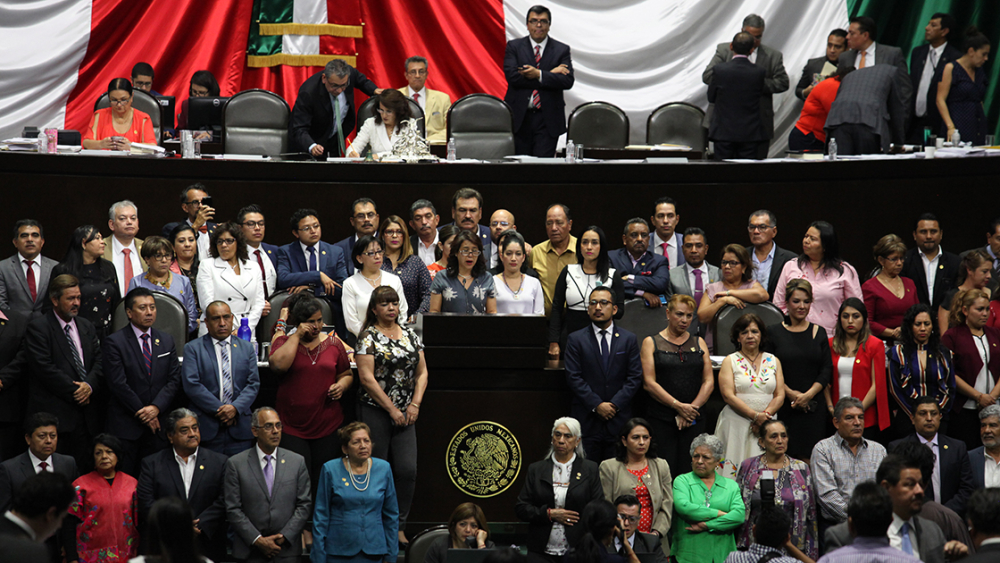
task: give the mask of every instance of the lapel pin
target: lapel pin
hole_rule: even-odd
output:
[[[283,460],[280,460],[280,463],[284,464],[285,463],[285,459],[281,459]]]
[[[939,269],[944,269],[944,265],[939,265]]]
[[[346,478],[342,478],[342,481],[346,482],[347,480]]]
[[[200,470],[204,470],[204,466],[202,465],[200,465],[199,468]]]
[[[943,446],[944,449],[948,449],[948,445],[947,444]]]
[[[0,326],[5,326],[5,321],[0,321]]]
[[[578,480],[580,480],[582,475],[580,472],[578,472],[576,478]]]
[[[327,253],[324,251],[323,251],[320,253],[324,255]]]
[[[614,335],[616,338],[619,337],[619,333],[615,333],[615,335]]]
[[[861,364],[860,363],[860,359],[857,359],[855,363]]]
[[[159,346],[158,345],[160,344],[160,340],[159,339],[155,339],[155,345]]]

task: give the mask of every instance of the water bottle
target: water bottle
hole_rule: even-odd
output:
[[[576,163],[576,155],[575,144],[572,140],[568,140],[566,144],[565,155],[566,153],[565,161],[568,163]]]
[[[835,139],[831,138],[829,142],[828,149],[828,154],[827,159],[832,161],[837,159],[837,144]]]
[[[951,140],[952,146],[957,148],[961,146],[961,137],[960,133],[957,128],[953,133]]]
[[[40,154],[44,154],[48,152],[48,140],[47,136],[44,131],[45,130],[40,130],[37,137],[37,152]]]
[[[447,161],[457,161],[456,146],[456,142],[453,137],[449,139],[447,145]]]
[[[242,318],[240,326],[237,334],[238,338],[242,339],[248,342],[252,341],[252,334],[251,330],[249,326],[249,318]]]

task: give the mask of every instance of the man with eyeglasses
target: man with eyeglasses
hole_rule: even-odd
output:
[[[399,91],[417,103],[423,111],[426,130],[426,137],[428,141],[446,142],[446,118],[452,102],[448,94],[440,91],[425,88],[429,68],[427,58],[420,56],[412,56],[405,60],[405,75],[408,85],[399,89]]]
[[[636,336],[632,333],[614,325],[613,319],[618,310],[614,291],[608,286],[600,286],[591,291],[588,301],[588,313],[592,325],[570,334],[567,339],[567,348],[564,359],[566,376],[571,393],[571,416],[581,422],[584,448],[589,459],[606,459],[614,457],[622,425],[632,417],[632,399],[642,384],[642,370]]]
[[[668,301],[673,292],[670,280],[670,273],[665,259],[648,251],[650,236],[648,223],[639,216],[629,220],[626,224],[622,239],[625,247],[610,252],[609,256],[616,273],[623,280],[626,299],[642,298],[648,307],[661,307],[661,296]]]
[[[499,209],[491,216],[489,228],[490,230],[491,250],[489,254],[488,268],[493,269],[498,265],[499,257],[498,252],[500,235],[505,231],[510,230],[517,230],[514,215],[505,209]],[[525,243],[525,255],[529,255],[532,248],[530,244]]]
[[[282,424],[275,408],[264,406],[253,411],[251,430],[255,439],[255,447],[230,457],[226,464],[223,493],[228,521],[233,531],[233,556],[237,561],[298,560],[302,550],[301,533],[309,519],[311,510],[310,479],[303,456],[279,446],[282,436]]]
[[[209,240],[214,232],[217,224],[211,221],[215,214],[215,208],[210,205],[211,198],[207,192],[207,188],[201,183],[195,183],[184,188],[180,194],[181,208],[186,215],[185,221],[167,223],[161,230],[162,236],[173,242],[170,235],[174,229],[185,223],[195,230],[199,251],[199,258],[204,259],[208,254]]]
[[[279,247],[263,242],[265,234],[265,221],[262,209],[258,204],[251,204],[239,210],[236,220],[240,225],[248,247],[249,256],[251,263],[256,263],[260,269],[264,286],[265,300],[272,294],[277,291],[277,269]],[[268,315],[270,311],[270,303],[265,301],[264,316]]]
[[[664,550],[660,537],[655,534],[641,532],[637,529],[639,524],[641,507],[639,499],[634,495],[621,495],[614,500],[618,515],[620,527],[625,540],[629,543],[636,554],[645,553],[655,554],[656,563],[668,563],[669,545]],[[612,546],[608,546],[608,552],[622,554],[623,547],[620,538],[616,535]]]
[[[314,158],[339,157],[345,156],[345,139],[355,130],[356,114],[354,103],[354,92],[355,86],[369,96],[380,94],[382,89],[378,87],[363,74],[340,59],[333,59],[327,63],[324,69],[307,79],[300,88],[289,121],[289,151],[307,154]]]
[[[143,62],[139,62],[132,67],[131,74],[131,78],[132,84],[135,89],[142,90],[148,93],[153,97],[162,95],[152,89],[154,77],[154,69],[149,63]]]
[[[761,209],[752,213],[748,220],[748,231],[751,244],[745,248],[751,255],[752,262],[756,267],[753,274],[755,280],[768,290],[769,300],[773,299],[775,290],[783,267],[788,261],[796,259],[796,255],[790,251],[779,247],[773,240],[777,232],[777,225],[776,216],[770,211],[766,209]]]
[[[349,219],[354,232],[353,234],[335,244],[342,252],[346,262],[347,276],[353,275],[355,271],[355,264],[349,258],[357,241],[361,236],[370,235],[377,238],[377,230],[379,226],[379,217],[375,203],[371,198],[363,197],[355,200],[352,205],[352,212]]]
[[[566,132],[564,91],[572,88],[575,82],[569,46],[549,37],[552,15],[547,7],[539,5],[530,7],[526,18],[528,36],[507,42],[504,58],[504,72],[507,82],[507,89],[504,100],[512,110],[515,137],[515,150],[517,154],[550,158],[554,156],[559,136]]]
[[[137,207],[129,199],[114,203],[109,210],[109,226],[113,235],[111,243],[105,246],[104,259],[110,261],[115,267],[118,283],[121,290],[127,290],[133,277],[146,271],[149,267],[141,257],[142,240],[136,237],[139,226],[137,214]]]

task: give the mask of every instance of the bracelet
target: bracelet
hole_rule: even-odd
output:
[[[768,418],[772,418],[770,417],[774,416],[765,409],[766,410],[762,411],[767,417]]]
[[[675,399],[673,403],[673,406],[677,406],[679,403],[679,401]]]
[[[420,405],[416,403],[412,403],[411,401],[410,406],[412,406],[419,409],[420,407]]]
[[[550,508],[548,509],[547,510],[547,516],[550,521],[552,521],[551,513],[552,509]]]

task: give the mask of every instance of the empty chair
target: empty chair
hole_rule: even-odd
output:
[[[664,307],[652,308],[648,307],[643,299],[639,298],[630,300],[625,303],[625,312],[622,318],[614,322],[616,325],[635,334],[637,339],[640,343],[647,337],[657,334],[667,326],[666,311]]]
[[[488,94],[477,93],[465,96],[454,103],[449,110],[447,118],[448,139],[454,138],[456,142],[456,154],[458,158],[469,158],[485,160],[496,160],[515,153],[512,113],[509,107],[502,99]]]
[[[596,101],[585,103],[575,108],[569,117],[567,138],[578,145],[582,144],[586,147],[622,149],[629,144],[629,119],[625,112],[616,106],[609,103]]]
[[[760,317],[765,327],[783,322],[784,314],[776,306],[769,302],[757,304],[746,303],[745,307],[741,309],[728,305],[721,309],[712,321],[712,329],[715,335],[714,342],[714,355],[721,356],[726,356],[736,351],[735,345],[730,341],[730,334],[732,327],[739,318],[748,313],[753,313]]]
[[[405,559],[406,563],[423,563],[429,547],[437,540],[442,537],[449,537],[450,533],[446,525],[437,525],[423,530],[415,535],[406,547],[405,554]]]
[[[148,114],[152,122],[154,131],[158,145],[162,139],[161,118],[161,107],[158,101],[153,96],[142,90],[134,89],[132,107]],[[108,93],[106,92],[99,97],[94,106],[94,111],[109,107],[110,103]]]
[[[373,117],[377,106],[375,105],[378,101],[378,96],[372,96],[362,103],[357,112],[357,123],[358,131],[367,118]],[[426,127],[424,121],[424,114],[418,103],[411,99],[407,98],[410,107],[411,117],[416,118],[421,137],[426,139]]]
[[[233,154],[251,154],[269,156],[277,156],[288,151],[288,124],[290,109],[286,101],[275,93],[261,89],[252,89],[235,94],[224,105],[222,111],[222,135],[225,152]]]
[[[183,349],[188,337],[188,325],[187,312],[183,304],[175,296],[159,291],[153,291],[154,301],[156,305],[156,320],[153,327],[170,335],[173,339],[178,357],[183,357]],[[124,298],[115,309],[112,319],[112,330],[117,331],[127,326],[129,322],[125,309],[125,303]]]
[[[659,107],[651,113],[647,121],[647,132],[646,143],[652,145],[668,143],[689,146],[694,150],[705,152],[708,146],[707,131],[702,125],[705,114],[699,107],[683,102],[670,102]]]

